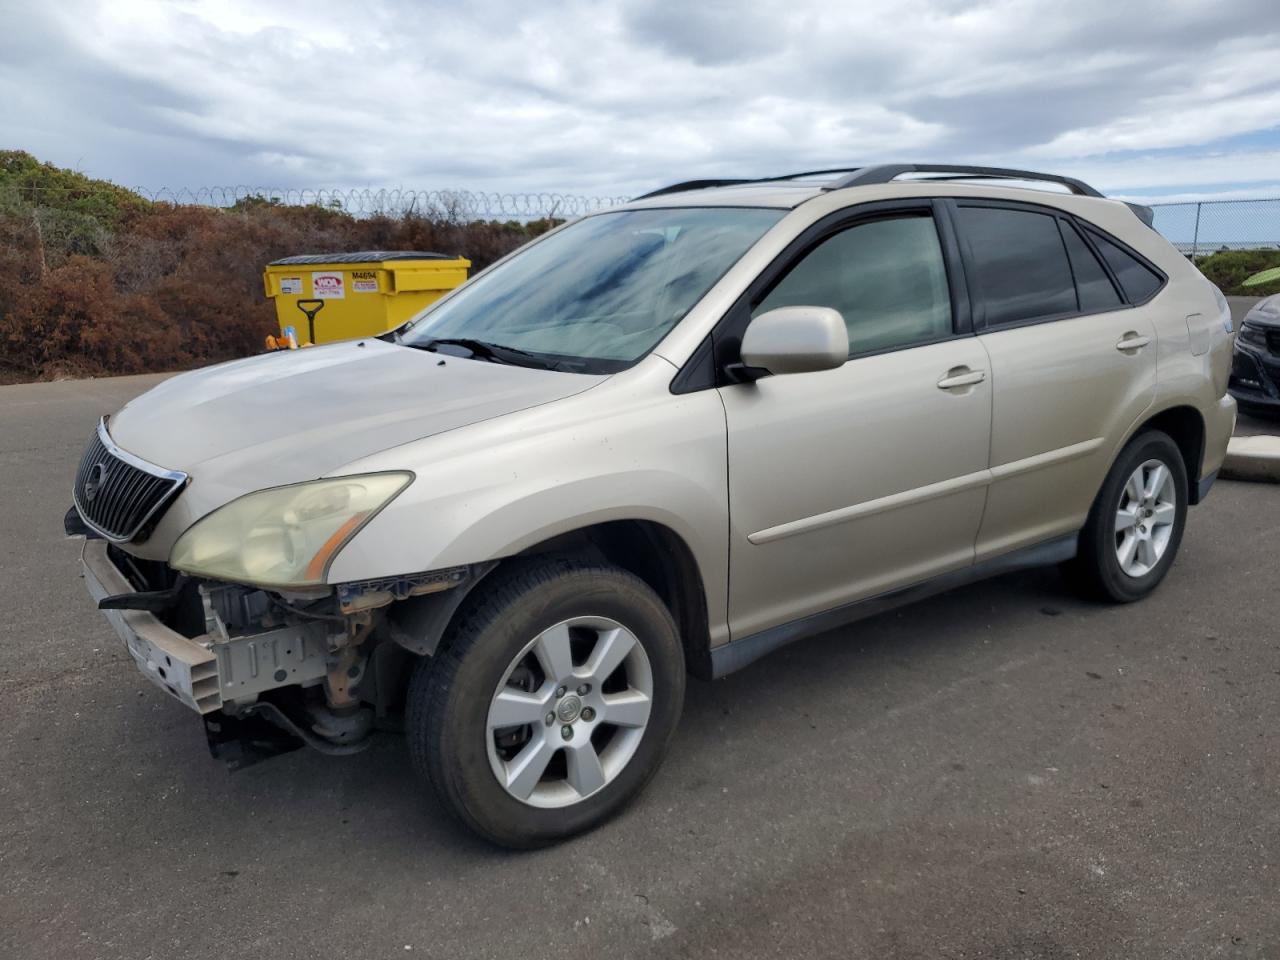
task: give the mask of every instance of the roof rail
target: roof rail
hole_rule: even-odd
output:
[[[686,181],[673,184],[634,198],[635,201],[675,193],[708,188],[739,185],[751,183],[769,183],[827,174],[852,173],[860,168],[854,167],[840,167],[806,171],[781,175],[757,178],[708,179]]]
[[[737,185],[753,182],[753,180],[742,178],[736,179],[705,179],[685,181],[670,185],[634,198],[632,200],[641,200],[681,192],[717,187]]]
[[[1102,197],[1101,193],[1082,181],[1069,177],[1008,168],[956,165],[926,164],[885,164],[861,168],[825,186],[824,190],[831,191],[849,187],[889,183],[901,175],[911,173],[932,173],[958,175],[963,179],[977,178],[1030,180],[1056,183],[1067,187],[1072,193],[1083,196]]]
[[[847,173],[853,173],[863,168],[851,166],[850,167],[830,168],[806,171],[762,178],[760,182],[771,182],[798,179],[804,177],[816,176],[828,174]]]

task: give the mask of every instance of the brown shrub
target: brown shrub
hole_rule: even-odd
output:
[[[0,339],[7,364],[30,376],[94,373],[108,370],[121,373],[136,372],[143,367],[143,355],[123,328],[132,309],[126,313],[106,263],[77,255],[47,272],[39,283],[18,286],[11,308],[0,322]]]
[[[293,254],[344,252],[365,249],[412,249],[468,256],[476,272],[552,226],[554,222],[462,222],[442,212],[360,218],[320,207],[285,207],[262,201],[242,204],[231,210],[153,203],[112,221],[112,229],[78,211],[76,223],[46,240],[40,225],[61,222],[35,207],[10,206],[0,213],[0,365],[8,379],[121,374],[186,368],[253,354],[276,325],[273,305],[264,297],[261,276],[267,262]]]

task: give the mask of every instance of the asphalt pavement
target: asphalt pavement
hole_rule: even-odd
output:
[[[1100,606],[1075,599],[1053,569],[1006,576],[792,646],[721,682],[690,682],[681,728],[663,771],[626,815],[592,834],[549,850],[517,855],[492,848],[457,828],[411,774],[402,741],[390,736],[353,758],[298,752],[233,774],[208,757],[197,717],[144,681],[82,589],[75,543],[60,536],[73,468],[97,418],[156,380],[149,377],[0,387],[0,601],[5,626],[0,655],[0,958],[518,958],[569,957],[1272,958],[1280,956],[1280,625],[1280,486],[1221,482],[1192,514],[1178,561],[1157,595],[1135,606]]]

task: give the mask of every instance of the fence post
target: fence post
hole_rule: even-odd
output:
[[[1198,238],[1202,206],[1202,202],[1197,202],[1196,207],[1196,211],[1195,224],[1193,234],[1193,238],[1192,263],[1194,264],[1198,251]]]

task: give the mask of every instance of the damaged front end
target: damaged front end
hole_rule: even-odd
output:
[[[273,590],[185,576],[162,562],[143,560],[90,533],[81,555],[87,588],[122,639],[142,674],[203,717],[212,753],[238,767],[306,744],[327,753],[353,753],[366,747],[374,730],[398,728],[407,680],[416,659],[433,651],[436,636],[488,565],[337,585]]]
[[[103,417],[82,456],[64,525],[68,537],[83,537],[82,568],[87,587],[145,677],[203,717],[212,752],[238,765],[306,744],[331,754],[362,750],[375,730],[396,726],[412,665],[432,651],[450,616],[473,585],[492,566],[464,567],[359,582],[327,583],[329,564],[346,543],[414,479],[410,471],[393,471],[318,479],[248,492],[204,513],[178,536],[163,562],[148,539],[193,482],[187,473],[154,464],[118,447]]]

